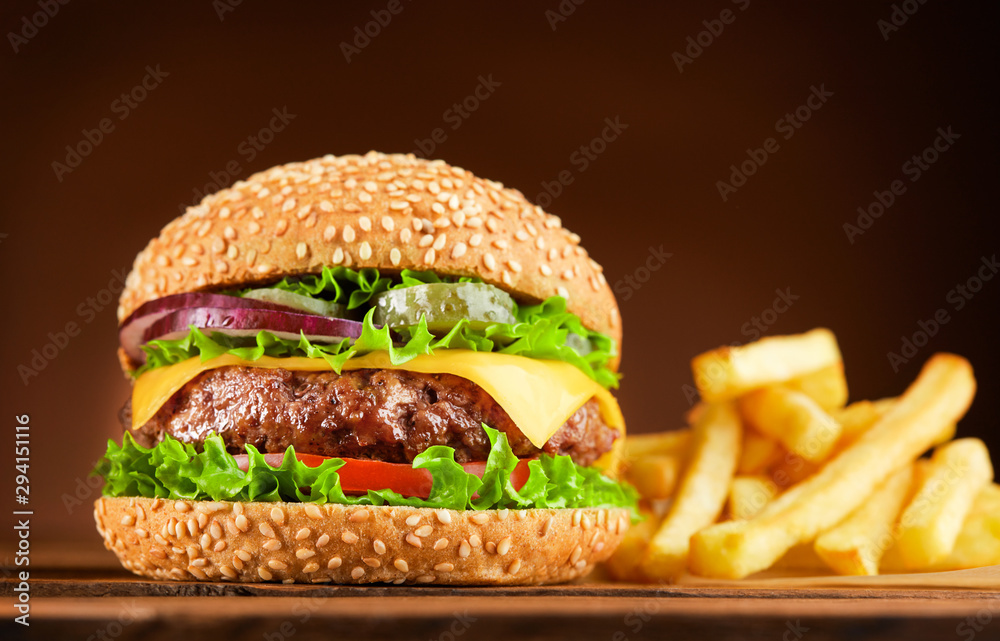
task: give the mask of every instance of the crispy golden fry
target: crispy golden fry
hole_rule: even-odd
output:
[[[841,435],[841,426],[811,398],[803,393],[780,387],[769,387],[752,391],[740,398],[739,407],[744,420],[760,433],[773,437],[784,445],[787,450],[811,462],[823,462],[833,450]]]
[[[751,429],[745,429],[743,443],[737,472],[742,475],[751,475],[761,473],[771,465],[777,462],[783,454],[783,450],[775,439],[763,435]]]
[[[667,499],[672,496],[682,468],[682,461],[680,457],[676,456],[657,454],[651,454],[630,462],[625,470],[625,479],[634,485],[642,497],[650,500]]]
[[[695,382],[703,400],[710,402],[732,399],[750,390],[767,385],[782,383],[836,364],[842,361],[835,337],[829,330],[821,328],[799,335],[766,338],[741,347],[724,347],[701,354],[692,360],[692,369]]]
[[[831,412],[832,417],[842,425],[842,442],[852,442],[877,422],[880,417],[893,405],[886,403],[884,407],[884,411],[880,411],[879,407],[874,401],[862,400],[853,403],[839,410]]]
[[[845,407],[848,396],[848,390],[843,363],[839,362],[787,381],[784,386],[790,389],[804,393],[815,401],[820,407],[829,412]]]
[[[738,414],[731,403],[710,405],[693,429],[691,449],[688,464],[670,510],[652,541],[645,560],[645,572],[652,578],[666,580],[679,575],[685,569],[691,535],[715,521],[722,511],[739,456],[742,429]]]
[[[606,567],[612,577],[620,581],[642,582],[648,580],[643,571],[642,566],[650,541],[658,529],[661,519],[652,513],[643,511],[644,520],[631,526],[613,555],[606,563]]]
[[[821,534],[815,542],[815,551],[832,570],[841,575],[877,575],[879,563],[885,552],[894,542],[893,527],[908,497],[914,476],[914,465],[905,465],[886,479],[871,495],[866,501],[839,524]]]
[[[941,571],[956,570],[994,565],[1000,565],[1000,485],[990,484],[979,492],[952,551],[947,558],[929,568],[932,571]]]
[[[899,403],[852,445],[842,452],[807,480],[785,492],[751,520],[720,523],[697,532],[691,539],[689,562],[694,573],[711,577],[741,578],[770,566],[794,545],[812,540],[820,533],[836,525],[862,504],[880,483],[896,470],[912,461],[930,446],[947,424],[956,422],[968,409],[976,388],[971,366],[964,358],[948,354],[937,354],[926,363],[918,378],[900,399]]]
[[[778,494],[778,486],[766,476],[736,476],[731,483],[729,494],[728,512],[732,519],[748,520],[758,513]]]
[[[624,457],[627,464],[639,460],[644,456],[653,455],[666,455],[681,458],[685,457],[691,441],[691,432],[689,428],[654,433],[631,435],[626,436],[624,446]]]
[[[923,569],[943,560],[951,553],[967,516],[978,493],[993,480],[993,470],[986,445],[979,439],[965,438],[942,445],[935,451],[926,475],[913,498],[900,516],[901,527],[897,542],[897,546],[902,564],[909,570]]]

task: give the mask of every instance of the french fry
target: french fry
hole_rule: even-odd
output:
[[[836,525],[862,504],[880,483],[896,470],[912,461],[930,446],[945,425],[956,422],[967,410],[974,394],[976,385],[971,366],[964,358],[948,354],[937,354],[926,363],[918,378],[900,399],[899,403],[853,444],[830,461],[815,474],[779,497],[750,521],[730,521],[708,527],[696,533],[690,540],[689,562],[694,573],[715,578],[741,578],[770,566],[794,545],[812,540],[820,533]]]
[[[661,454],[651,454],[629,462],[625,472],[625,479],[634,485],[643,498],[654,500],[659,499],[667,499],[672,496],[682,467],[681,457]]]
[[[852,442],[877,422],[885,412],[880,410],[874,401],[862,400],[853,403],[839,410],[835,410],[830,414],[842,426],[842,442]],[[884,411],[888,411],[891,406],[887,404]]]
[[[773,464],[782,456],[782,448],[775,439],[763,435],[751,429],[745,429],[743,443],[737,470],[739,475],[751,475],[760,473]]]
[[[612,556],[605,564],[612,577],[620,581],[642,582],[648,580],[641,568],[650,541],[658,529],[661,519],[651,512],[643,512],[644,520],[631,526],[626,533],[621,543]]]
[[[893,543],[893,527],[908,497],[914,476],[913,465],[905,465],[886,479],[871,495],[866,501],[841,523],[821,534],[815,541],[815,551],[832,570],[841,575],[878,575],[879,563],[884,553]]]
[[[986,445],[979,439],[965,438],[942,445],[933,454],[927,474],[910,503],[905,508],[900,518],[901,527],[897,542],[897,547],[903,566],[911,570],[923,569],[943,560],[952,552],[966,518],[979,491],[991,483],[994,474]]]
[[[796,454],[786,451],[783,447],[779,447],[779,452],[775,461],[768,467],[768,475],[782,490],[798,484],[818,471],[822,465],[808,461]]]
[[[829,568],[816,552],[812,544],[800,544],[793,547],[774,563],[771,569],[804,573],[811,575],[817,575],[829,572]]]
[[[833,450],[841,435],[842,427],[811,398],[803,393],[780,387],[769,387],[752,391],[740,398],[739,407],[746,422],[760,433],[773,437],[784,445],[789,451],[811,462],[823,462]]]
[[[762,509],[777,495],[778,489],[777,485],[767,477],[761,476],[735,476],[731,483],[729,493],[728,514],[734,519],[746,520],[752,518]]]
[[[624,456],[626,463],[632,462],[649,455],[667,455],[681,458],[685,456],[691,440],[691,430],[687,428],[655,433],[632,435],[626,435],[624,449]]]
[[[820,407],[829,412],[844,407],[848,397],[848,390],[843,363],[839,362],[787,381],[784,386],[790,389],[804,393],[815,401]]]
[[[929,568],[932,571],[948,571],[995,565],[1000,565],[1000,485],[990,484],[979,492],[952,551],[947,558]]]
[[[704,353],[692,359],[692,367],[695,383],[704,401],[712,402],[733,399],[750,390],[763,386],[786,382],[790,380],[836,364],[842,361],[835,337],[829,330],[821,328],[799,335],[767,338],[741,347],[725,347]]]
[[[739,456],[742,429],[738,414],[731,403],[710,405],[693,429],[690,457],[669,513],[653,538],[645,559],[645,571],[651,578],[667,580],[677,576],[685,570],[691,536],[700,529],[714,522],[722,511]]]

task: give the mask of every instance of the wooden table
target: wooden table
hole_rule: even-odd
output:
[[[208,583],[166,583],[143,580],[113,566],[103,554],[79,564],[61,558],[61,564],[32,570],[30,635],[6,615],[0,637],[74,639],[208,639],[249,638],[270,640],[415,638],[442,641],[461,639],[505,639],[594,638],[621,641],[644,638],[695,639],[774,639],[814,641],[837,638],[866,639],[910,638],[987,640],[1000,638],[1000,586],[995,590],[894,589],[662,586],[592,583],[558,586],[509,588],[472,588],[377,586],[370,587]],[[0,584],[0,597],[5,613],[13,612],[15,581],[6,577]]]

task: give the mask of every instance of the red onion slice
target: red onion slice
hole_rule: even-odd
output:
[[[291,312],[296,310],[280,305],[262,301],[220,294],[206,293],[182,293],[161,298],[150,301],[137,308],[123,323],[119,333],[120,344],[129,358],[136,362],[142,363],[145,357],[140,347],[149,328],[164,317],[181,309],[204,307],[238,309],[262,309]]]
[[[143,344],[152,340],[171,340],[182,338],[188,334],[190,325],[210,333],[218,332],[231,336],[255,336],[260,330],[265,330],[281,338],[297,340],[303,332],[310,341],[326,343],[336,342],[344,338],[357,339],[361,334],[363,323],[356,321],[268,309],[199,307],[174,311],[154,322],[146,331],[142,339]]]

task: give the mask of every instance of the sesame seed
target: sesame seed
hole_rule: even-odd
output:
[[[382,540],[376,538],[373,542],[373,548],[377,554],[384,554],[387,548]]]
[[[363,260],[367,260],[371,258],[372,254],[372,250],[370,245],[367,241],[363,241],[360,246],[359,251],[359,257]]]
[[[348,520],[352,522],[364,522],[368,520],[370,516],[370,512],[366,509],[360,509],[355,511],[350,515]]]
[[[358,580],[362,578],[365,574],[364,568],[357,566],[352,570],[351,575],[354,580]]]
[[[469,239],[468,244],[472,247],[478,247],[481,243],[483,238],[482,234],[473,234]]]
[[[545,242],[543,237],[539,235],[536,239],[535,244],[536,248],[540,250],[544,250],[545,246]]]
[[[335,250],[331,258],[333,264],[341,264],[344,260],[344,253],[342,249],[338,247]]]
[[[564,287],[563,286],[559,286],[558,288],[557,286],[557,294],[565,299],[569,300],[569,294],[568,290]]]
[[[463,540],[459,546],[458,555],[462,558],[466,558],[470,555],[471,551],[471,547],[468,542]]]
[[[398,248],[393,247],[390,251],[390,261],[393,266],[398,266],[401,260],[401,253]],[[407,229],[403,231],[408,231]]]
[[[316,548],[321,548],[325,546],[330,540],[329,535],[324,533],[317,539],[316,544]]]
[[[272,527],[266,522],[261,522],[258,528],[261,534],[269,538],[275,538],[276,535]]]
[[[476,524],[481,525],[485,524],[489,520],[489,515],[483,512],[477,512],[470,517],[471,521]]]
[[[124,526],[130,526],[134,525],[135,521],[135,517],[131,515],[126,515],[122,517],[120,523]]]
[[[516,239],[523,242],[528,240],[529,236],[527,232],[520,228],[514,235]]]
[[[512,542],[511,537],[506,537],[497,544],[497,553],[501,555],[505,555],[509,550],[511,546]]]
[[[479,228],[483,226],[483,221],[481,217],[477,216],[474,216],[467,219],[464,225],[469,228],[475,229]]]
[[[435,251],[440,251],[444,248],[446,241],[446,234],[442,233],[436,238],[432,246]]]
[[[490,541],[485,544],[484,548],[488,553],[492,554],[496,553],[497,549],[497,543]]]
[[[136,534],[141,538],[148,538],[150,533],[146,530],[142,528],[137,528],[136,530]]]
[[[226,253],[227,257],[234,261],[237,257],[238,259],[239,252],[238,248],[234,245],[230,245]]]
[[[263,548],[269,551],[275,551],[281,548],[281,542],[275,539],[270,539],[263,544]]]
[[[370,231],[372,226],[370,218],[366,216],[361,216],[358,220],[358,224],[360,228],[364,231]]]
[[[457,195],[452,195],[448,202],[448,208],[454,211],[459,209],[460,205],[459,199],[458,199]]]
[[[225,578],[233,579],[238,576],[234,569],[228,566],[221,566],[220,571]]]
[[[241,549],[237,549],[234,553],[234,558],[245,562],[249,562],[252,557],[249,553]]]
[[[562,272],[561,277],[565,280],[571,280],[574,276],[573,270],[571,269],[567,269]]]
[[[550,516],[546,521],[543,526],[541,532],[542,537],[546,536],[550,530],[554,520],[554,516]]]
[[[573,551],[570,557],[570,563],[575,565],[579,561],[581,557],[583,552],[582,547],[578,545]]]
[[[433,226],[437,228],[442,229],[450,226],[451,222],[447,217],[441,217],[437,218],[433,223]]]
[[[449,542],[447,538],[440,538],[434,543],[433,548],[435,550],[439,550],[443,549],[447,546]]]
[[[408,228],[403,228],[400,233],[400,238],[401,242],[405,243],[409,242],[412,236],[412,231]]]
[[[422,236],[418,242],[418,246],[422,248],[425,247],[429,247],[433,243],[434,239],[433,235],[429,234],[425,234],[427,235]]]
[[[459,258],[465,254],[467,250],[467,247],[465,243],[459,242],[453,248],[451,254],[451,258],[455,259]]]
[[[161,545],[167,545],[167,540],[159,534],[154,534],[154,540]]]
[[[365,557],[361,560],[367,565],[374,568],[377,568],[381,566],[381,562],[379,559],[372,557]]]
[[[548,255],[547,255],[549,260],[552,261],[556,260],[558,257],[558,251],[557,249],[553,247],[548,251]]]
[[[268,581],[273,579],[273,575],[269,571],[264,568],[258,568],[258,574],[261,579]]]
[[[509,286],[513,286],[513,282],[509,271],[504,270],[501,275],[501,281],[505,284]]]
[[[436,257],[435,250],[432,248],[428,249],[424,256],[424,263],[429,264],[433,264]]]
[[[296,213],[296,218],[301,221],[305,219],[310,215],[312,207],[311,205],[305,205],[299,209]]]
[[[484,265],[490,270],[495,270],[496,266],[496,261],[492,254],[486,253],[483,258]]]
[[[338,556],[333,556],[329,561],[327,565],[328,569],[336,569],[340,567],[342,563],[342,559]]]
[[[405,538],[406,542],[415,547],[420,548],[423,546],[421,540],[412,533],[408,533]]]
[[[437,194],[441,192],[441,187],[435,180],[427,184],[427,190],[432,194]]]
[[[295,539],[300,541],[305,539],[309,537],[312,531],[308,528],[302,528],[295,534]]]
[[[313,573],[319,570],[320,565],[316,562],[310,562],[302,568],[302,573]]]
[[[413,531],[415,535],[422,538],[430,535],[433,531],[432,525],[424,525]]]
[[[434,581],[435,577],[432,575],[421,575],[416,578],[417,583],[429,583]]]
[[[366,191],[372,194],[376,193],[378,189],[378,185],[373,181],[368,181],[364,183],[363,188]]]
[[[218,553],[225,550],[227,546],[227,542],[224,540],[218,540],[212,550]]]
[[[319,203],[319,207],[321,211],[329,213],[333,212],[334,208],[331,202],[326,200],[324,200]]]
[[[572,526],[579,526],[581,522],[582,518],[582,513],[580,509],[575,509],[572,515]]]
[[[437,510],[435,513],[439,521],[444,524],[452,524],[452,518],[450,512],[443,510]]]
[[[343,207],[344,211],[351,213],[357,213],[363,210],[361,207],[355,203],[346,203]]]
[[[444,562],[445,563],[440,563],[434,566],[433,570],[440,572],[451,572],[454,570],[454,566],[452,563]]]
[[[235,520],[235,524],[238,529],[243,532],[247,532],[249,525],[246,516],[241,514],[237,516]]]
[[[403,200],[395,200],[390,202],[389,209],[395,211],[401,211],[407,209],[410,205],[407,201]]]
[[[391,217],[386,215],[382,217],[380,222],[383,228],[388,232],[392,232],[394,228],[394,222]]]
[[[522,267],[519,262],[513,259],[507,261],[508,266],[516,273],[522,272]]]
[[[451,221],[456,227],[460,227],[464,225],[466,219],[466,215],[464,211],[459,211],[452,214]]]
[[[314,519],[318,520],[323,518],[320,508],[314,504],[307,504],[305,508],[305,512],[308,517]]]
[[[411,514],[405,521],[406,525],[413,527],[419,523],[421,518],[419,514]]]
[[[396,559],[393,564],[396,569],[402,572],[408,572],[409,569],[406,561],[402,559]]]
[[[552,270],[549,266],[545,264],[541,264],[539,268],[540,271],[542,275],[546,276],[550,276],[552,274]]]
[[[328,225],[325,229],[323,233],[323,237],[324,241],[329,242],[335,238],[336,234],[336,227],[333,225]]]
[[[352,226],[346,224],[342,233],[342,237],[344,241],[349,243],[355,241],[355,232]]]
[[[493,233],[497,232],[499,226],[495,219],[491,218],[488,218],[485,224],[487,230]]]
[[[299,259],[303,259],[307,256],[308,252],[308,245],[304,242],[299,242],[296,247],[296,255]]]
[[[359,538],[356,534],[350,531],[344,531],[341,536],[342,541],[348,544],[353,544],[357,542]]]
[[[306,548],[301,548],[296,551],[296,557],[302,560],[310,558],[316,554],[313,550],[310,550]]]
[[[278,237],[284,234],[288,227],[288,221],[285,219],[281,219],[276,223],[275,233]]]

